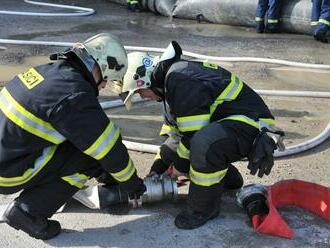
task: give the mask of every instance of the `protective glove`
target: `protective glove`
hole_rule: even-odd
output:
[[[248,156],[249,161],[248,166],[249,171],[250,169],[250,174],[254,175],[258,172],[258,177],[263,177],[264,174],[269,175],[274,164],[274,162],[273,153],[276,148],[277,147],[275,142],[272,138],[267,135],[267,129],[265,128],[259,133],[254,142],[252,150]]]
[[[146,186],[144,184],[142,179],[138,178],[138,182],[132,190],[130,190],[127,192],[130,200],[139,199],[143,194],[146,190]]]
[[[168,139],[168,142],[163,143],[160,147],[159,154],[160,158],[156,159],[151,167],[149,174],[149,175],[154,174],[158,174],[158,175],[162,174],[166,171],[176,158],[177,157],[176,150],[176,145],[174,141]]]
[[[165,164],[163,160],[161,159],[156,159],[153,163],[150,170],[148,175],[152,176],[153,175],[158,174],[158,175],[162,174],[168,169],[170,165]]]
[[[98,176],[96,178],[97,182],[103,184],[104,184],[108,186],[114,185],[118,185],[118,181],[115,180],[110,174],[110,173],[104,170],[102,170]]]

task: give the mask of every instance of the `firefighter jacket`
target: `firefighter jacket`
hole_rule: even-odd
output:
[[[121,139],[120,130],[106,116],[97,99],[98,91],[96,85],[90,82],[79,67],[66,60],[62,60],[35,67],[17,76],[12,80],[0,91],[0,186],[5,187],[12,187],[26,183],[30,180],[52,160],[59,145],[65,141],[70,142],[85,154],[92,157],[118,181],[122,183],[124,187],[133,187],[137,180],[136,170]]]
[[[183,160],[179,163],[186,163],[185,167],[189,167],[190,145],[190,140],[195,132],[212,122],[218,121],[219,122],[229,120],[239,121],[247,124],[259,129],[274,125],[274,118],[265,103],[259,95],[232,73],[214,64],[199,62],[185,61],[181,60],[171,65],[166,74],[164,81],[166,108],[165,121],[160,134],[170,136],[174,134],[182,137],[177,148],[177,155]],[[155,69],[162,69],[160,67]]]

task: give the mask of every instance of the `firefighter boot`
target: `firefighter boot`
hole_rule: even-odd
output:
[[[280,33],[280,28],[278,23],[267,23],[265,30],[266,33]]]
[[[315,40],[325,43],[328,43],[327,35],[327,31],[325,30],[318,30],[316,31],[315,31],[313,36]]]
[[[187,203],[187,208],[178,214],[175,219],[175,224],[177,228],[184,229],[194,229],[199,227],[205,224],[209,220],[216,218],[219,214],[220,208],[221,194],[223,186],[222,184],[217,184],[207,187],[202,186],[198,186],[191,182],[190,185],[188,198]]]
[[[17,230],[21,230],[25,232],[31,236],[37,239],[47,240],[56,236],[60,233],[61,229],[60,223],[54,220],[48,220],[47,218],[38,216],[32,216],[27,212],[23,210],[18,202],[14,201],[7,208],[4,214],[4,218],[6,223]]]
[[[256,22],[256,26],[255,26],[257,34],[258,33],[264,33],[265,27],[265,25],[263,21],[260,21]]]
[[[231,163],[230,165],[229,163],[227,172],[223,180],[224,182],[224,186],[222,187],[226,190],[236,190],[240,189],[243,185],[244,181],[242,176],[238,169],[234,166]]]

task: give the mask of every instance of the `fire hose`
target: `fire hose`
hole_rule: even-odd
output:
[[[95,13],[95,10],[91,9],[92,8],[87,8],[75,6],[71,6],[59,4],[46,3],[28,0],[24,0],[24,3],[28,3],[30,4],[44,6],[62,8],[75,10],[78,12],[70,13],[50,13],[30,12],[13,11],[5,10],[0,10],[0,14],[14,15],[35,16],[54,17],[58,17],[67,16],[65,17],[72,16],[86,16],[91,15]]]

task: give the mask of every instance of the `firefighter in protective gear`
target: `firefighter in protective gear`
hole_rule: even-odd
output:
[[[256,29],[257,33],[264,33],[262,32],[274,33],[279,32],[280,19],[281,1],[282,0],[259,0],[257,5],[255,21],[256,21]],[[267,20],[265,20],[266,14],[267,12]]]
[[[311,25],[311,29],[313,33],[314,39],[321,42],[328,43],[327,35],[328,31],[330,28],[330,0],[312,0],[312,10]]]
[[[231,163],[248,156],[252,149],[254,142],[262,128],[271,128],[274,124],[274,118],[260,96],[233,74],[217,65],[204,62],[186,61],[181,58],[182,51],[177,42],[173,41],[164,52],[155,67],[141,69],[143,56],[139,55],[129,54],[129,66],[128,71],[124,79],[123,92],[128,98],[129,92],[127,85],[131,85],[133,91],[139,93],[142,98],[156,99],[162,99],[164,104],[165,124],[160,132],[173,139],[163,144],[152,168],[157,173],[162,173],[167,168],[169,163],[173,163],[177,170],[184,173],[189,173],[190,183],[187,208],[176,217],[175,222],[176,226],[183,229],[191,229],[199,227],[219,214],[221,192],[225,186],[229,188],[225,178],[228,173],[228,182],[239,181],[232,188],[242,187],[242,179],[237,169]],[[126,76],[136,74],[152,69],[150,80],[151,84],[149,88],[145,87],[143,83],[135,80],[144,76],[144,74],[133,77]],[[263,161],[271,161],[262,157],[269,156],[263,149],[258,149],[258,159],[252,167],[265,171]],[[132,62],[133,57],[138,61]],[[263,142],[266,146],[269,142]],[[144,56],[150,58],[149,54]]]
[[[58,235],[61,229],[59,222],[48,219],[79,190],[85,187],[84,182],[93,177],[97,177],[105,171],[111,175],[127,192],[130,197],[139,197],[146,190],[143,182],[137,175],[136,169],[122,141],[119,128],[107,118],[97,99],[99,91],[105,87],[106,82],[114,80],[121,81],[127,69],[127,56],[125,50],[116,37],[108,33],[103,33],[92,37],[84,42],[75,44],[70,50],[50,56],[55,62],[34,67],[12,79],[0,92],[0,134],[1,138],[0,151],[0,194],[10,194],[21,191],[20,195],[9,206],[4,215],[5,220],[10,226],[21,230],[38,239],[48,239]]]

